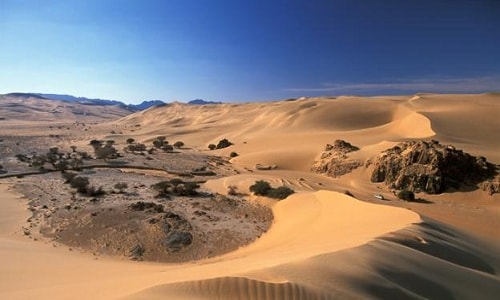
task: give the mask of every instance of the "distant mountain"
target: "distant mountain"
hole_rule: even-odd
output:
[[[47,99],[59,100],[69,102],[74,102],[82,104],[91,105],[114,105],[127,106],[127,105],[120,101],[115,100],[99,99],[95,99],[83,97],[76,97],[71,95],[59,94],[48,94],[38,93],[34,93],[32,94],[37,95]]]
[[[166,103],[160,100],[150,100],[148,101],[143,101],[142,103],[138,104],[130,104],[126,106],[130,109],[138,111],[140,110],[144,110],[151,107],[156,106],[163,105]]]
[[[9,93],[4,95],[6,96],[20,98],[30,98],[43,99],[47,100],[48,99],[38,94],[28,93],[22,93],[16,92],[14,93]]]
[[[199,105],[216,104],[222,104],[222,102],[207,101],[200,99],[194,99],[196,100],[192,100],[188,102],[186,103],[188,104],[195,105]]]
[[[131,111],[138,111],[143,110],[149,108],[153,106],[164,105],[165,102],[158,100],[152,100],[144,101],[139,104],[126,104],[120,101],[115,100],[99,99],[95,99],[83,97],[78,97],[70,95],[62,94],[31,93],[14,93],[4,94],[9,97],[26,98],[34,98],[42,100],[57,100],[67,102],[78,103],[84,105],[91,105],[114,106],[119,106],[123,108],[127,109]]]
[[[49,94],[35,93],[32,95],[37,95],[44,98],[64,101],[69,102],[74,102],[86,105],[102,105],[106,106],[111,105],[117,105],[132,111],[137,111],[146,109],[150,107],[165,104],[162,100],[154,100],[144,101],[139,104],[126,104],[120,101],[115,100],[99,99],[94,99],[83,97],[76,97],[71,95],[57,94]]]

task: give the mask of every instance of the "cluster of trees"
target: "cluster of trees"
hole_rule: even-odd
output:
[[[283,186],[275,188],[272,187],[269,182],[262,180],[258,180],[260,181],[257,181],[249,188],[251,192],[253,192],[255,195],[264,196],[277,199],[284,199],[295,192],[295,191],[288,187]]]
[[[199,188],[199,184],[192,182],[185,182],[180,179],[175,178],[167,181],[162,181],[155,184],[150,187],[158,192],[156,198],[168,198],[172,195],[179,196],[194,196],[198,195],[197,189]]]
[[[30,156],[21,154],[17,154],[16,157],[20,162],[28,163],[30,167],[35,167],[41,170],[46,170],[46,164],[50,164],[54,170],[64,171],[68,169],[79,170],[83,165],[83,160],[92,158],[85,152],[76,152],[76,146],[71,146],[73,152],[69,153],[64,153],[60,152],[58,147],[51,147],[48,152],[44,154],[40,154],[34,153]]]
[[[150,154],[153,154],[155,150],[161,150],[165,152],[172,152],[175,148],[180,149],[185,145],[182,141],[178,141],[171,145],[170,145],[165,136],[157,136],[152,142],[152,148],[147,149],[146,145],[141,143],[136,143],[134,139],[130,138],[126,140],[127,145],[124,149],[124,151],[133,153],[138,152],[142,153],[146,151]]]

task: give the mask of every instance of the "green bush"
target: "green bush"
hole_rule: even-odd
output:
[[[258,180],[260,181],[257,181],[249,188],[251,192],[253,192],[255,195],[266,196],[271,188],[272,188],[270,184],[267,182],[262,180]]]
[[[415,199],[415,195],[413,191],[406,190],[402,190],[398,192],[397,197],[400,199],[407,201],[414,201]]]
[[[293,191],[291,188],[283,186],[279,187],[270,189],[267,194],[268,197],[282,200],[283,199],[287,198],[290,195],[294,193],[294,189]]]
[[[261,180],[255,182],[251,187],[250,185],[250,191],[254,193],[256,195],[262,196],[266,196],[271,198],[280,199],[280,200],[284,199],[290,195],[294,193],[294,192],[295,191],[290,188],[283,186],[276,188],[272,188],[270,184],[268,182]]]

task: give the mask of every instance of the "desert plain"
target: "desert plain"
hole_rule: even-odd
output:
[[[172,103],[133,113],[117,106],[93,106],[22,96],[0,96],[0,281],[0,298],[5,299],[496,299],[500,293],[500,202],[498,168],[500,161],[500,94],[421,94],[405,96],[358,97],[350,96],[289,99],[284,101],[195,105]],[[400,159],[414,150],[439,156],[436,146],[444,152],[472,158],[490,171],[477,177],[468,169],[454,168],[447,183],[438,175],[424,185],[407,179],[424,178],[412,174],[389,183],[386,157]],[[268,182],[273,188],[286,187],[295,192],[284,199],[278,200],[251,192],[250,187],[260,180]],[[102,191],[79,192],[66,183],[62,172],[88,178],[91,186]],[[398,197],[398,186],[410,186],[416,198],[406,202]],[[413,170],[428,170],[421,166],[396,170],[405,174]],[[96,152],[107,147],[118,150],[109,155]],[[64,156],[76,165],[58,165]],[[354,147],[337,149],[338,144]],[[230,143],[217,147],[223,139]],[[50,155],[56,156],[51,166]]]

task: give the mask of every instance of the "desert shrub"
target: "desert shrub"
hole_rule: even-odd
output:
[[[123,193],[124,190],[128,188],[128,184],[123,182],[119,182],[114,185],[114,188],[118,189],[121,192],[119,193]]]
[[[101,186],[98,188],[97,188],[93,186],[88,186],[84,194],[87,196],[92,197],[96,197],[101,196],[105,194],[105,192]]]
[[[144,144],[140,143],[136,144],[131,144],[127,145],[125,149],[132,152],[139,152],[146,151],[146,146]]]
[[[255,195],[266,196],[271,198],[280,199],[284,199],[290,195],[294,193],[294,192],[295,191],[290,188],[283,186],[276,188],[272,188],[270,184],[268,182],[261,180],[255,182],[251,187],[250,185],[250,191],[254,193]]]
[[[18,161],[26,163],[27,163],[31,160],[25,155],[21,154],[16,154],[15,156],[18,160]]]
[[[197,183],[193,182],[188,182],[183,185],[184,189],[183,193],[179,195],[186,196],[193,196],[198,194],[197,188],[198,190],[199,186]]]
[[[413,201],[415,200],[415,196],[414,192],[407,190],[402,190],[398,192],[397,195],[398,198],[407,201]]]
[[[76,176],[71,180],[70,185],[71,187],[76,189],[78,193],[86,193],[89,185],[89,179],[86,177]]]
[[[152,143],[155,148],[161,148],[163,146],[163,142],[159,140],[155,139]]]
[[[226,139],[221,139],[223,140],[220,140],[216,146],[217,150],[218,149],[226,148],[234,144],[230,142],[230,141]]]
[[[174,149],[172,145],[166,144],[162,146],[161,149],[162,150],[165,152],[172,152]]]
[[[131,138],[128,138],[126,141],[127,144],[131,144],[135,142],[135,139]]]
[[[155,184],[151,186],[151,187],[158,192],[157,198],[164,197],[168,198],[170,194],[178,196],[194,196],[198,194],[197,190],[200,186],[194,182],[183,182],[181,179],[175,178],[169,181],[162,181]]]
[[[268,191],[267,196],[271,198],[280,199],[280,200],[283,199],[287,198],[288,196],[294,193],[294,189],[293,191],[291,188],[283,186],[276,188],[272,188]]]
[[[231,152],[229,156],[232,158],[239,156],[237,155],[239,154],[235,152]]]
[[[176,186],[180,184],[183,184],[184,183],[182,179],[176,178],[174,178],[170,180],[170,184]]]
[[[164,212],[164,206],[160,204],[157,204],[153,202],[147,202],[139,201],[130,205],[130,209],[134,211],[144,211],[146,210],[155,212],[160,213]]]
[[[257,181],[249,188],[251,192],[252,192],[256,195],[266,196],[271,188],[271,185],[267,182],[262,180],[258,180],[260,181]]]
[[[176,148],[180,148],[184,146],[185,145],[182,141],[179,141],[175,142],[173,146]]]
[[[63,180],[64,179],[65,179],[65,183],[68,184],[72,182],[73,180],[77,175],[77,173],[71,172],[66,172],[62,173]]]
[[[237,191],[237,187],[232,185],[228,186],[227,190],[227,194],[232,196],[236,196],[238,194]]]
[[[214,144],[209,144],[208,146],[209,150],[215,150],[216,149],[216,145]]]

